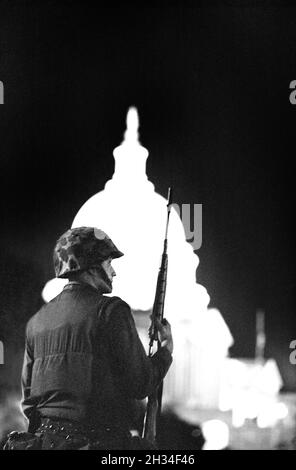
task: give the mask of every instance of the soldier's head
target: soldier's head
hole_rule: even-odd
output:
[[[122,257],[123,253],[119,251],[107,234],[101,230],[94,227],[78,227],[66,231],[57,241],[54,251],[54,265],[56,277],[61,278],[67,278],[71,281],[75,280],[86,282],[92,285],[102,293],[108,293],[112,292],[112,279],[116,274],[111,264],[112,259]]]

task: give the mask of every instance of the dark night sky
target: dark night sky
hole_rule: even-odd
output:
[[[296,78],[296,9],[267,2],[244,2],[244,6],[229,6],[235,2],[209,7],[194,7],[169,4],[164,7],[99,8],[88,2],[29,2],[1,1],[0,6],[0,78],[5,88],[5,104],[0,107],[0,144],[1,264],[0,268],[2,313],[8,318],[18,315],[20,326],[32,313],[29,299],[39,296],[39,288],[31,289],[52,277],[51,250],[58,235],[70,225],[77,211],[88,198],[100,190],[113,173],[112,151],[122,140],[127,109],[131,105],[137,106],[140,117],[140,139],[150,153],[147,163],[147,174],[158,192],[165,196],[169,185],[173,186],[176,203],[203,203],[203,244],[198,253],[200,261],[196,279],[208,289],[212,305],[221,311],[235,339],[232,355],[253,357],[255,344],[255,308],[265,308],[267,336],[266,356],[276,358],[288,390],[296,387],[295,367],[289,364],[289,343],[296,338],[295,317],[295,277],[292,220],[294,213],[294,130],[296,107],[289,103],[289,83]]]

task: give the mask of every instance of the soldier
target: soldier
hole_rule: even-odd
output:
[[[80,227],[69,230],[60,237],[54,249],[54,264],[56,277],[70,280],[61,293],[37,312],[28,322],[26,332],[26,346],[22,377],[23,396],[22,409],[29,422],[29,431],[41,437],[42,449],[118,449],[149,448],[148,443],[138,438],[136,443],[130,432],[134,425],[137,409],[137,401],[150,395],[167,373],[172,361],[173,344],[170,325],[167,321],[156,323],[162,348],[149,359],[138,336],[130,306],[119,297],[109,297],[102,295],[112,293],[112,280],[115,273],[111,261],[123,255],[104,231],[91,227]]]

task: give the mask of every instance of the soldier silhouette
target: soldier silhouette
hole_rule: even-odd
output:
[[[77,449],[118,449],[151,448],[145,439],[133,437],[130,431],[137,419],[138,401],[150,395],[164,378],[172,362],[173,344],[170,325],[167,321],[156,323],[162,347],[151,357],[147,356],[138,335],[129,305],[119,297],[103,295],[112,293],[112,280],[116,274],[111,260],[123,256],[106,233],[94,227],[71,228],[59,238],[54,249],[54,265],[56,277],[70,280],[60,294],[43,307],[29,320],[26,330],[26,344],[22,375],[22,386],[23,392],[22,409],[29,422],[28,433],[14,433],[7,441],[6,448]]]

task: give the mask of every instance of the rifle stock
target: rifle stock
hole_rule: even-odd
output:
[[[158,408],[157,389],[153,394],[148,397],[147,406],[144,420],[143,437],[149,441],[153,446],[156,446],[156,432]]]

